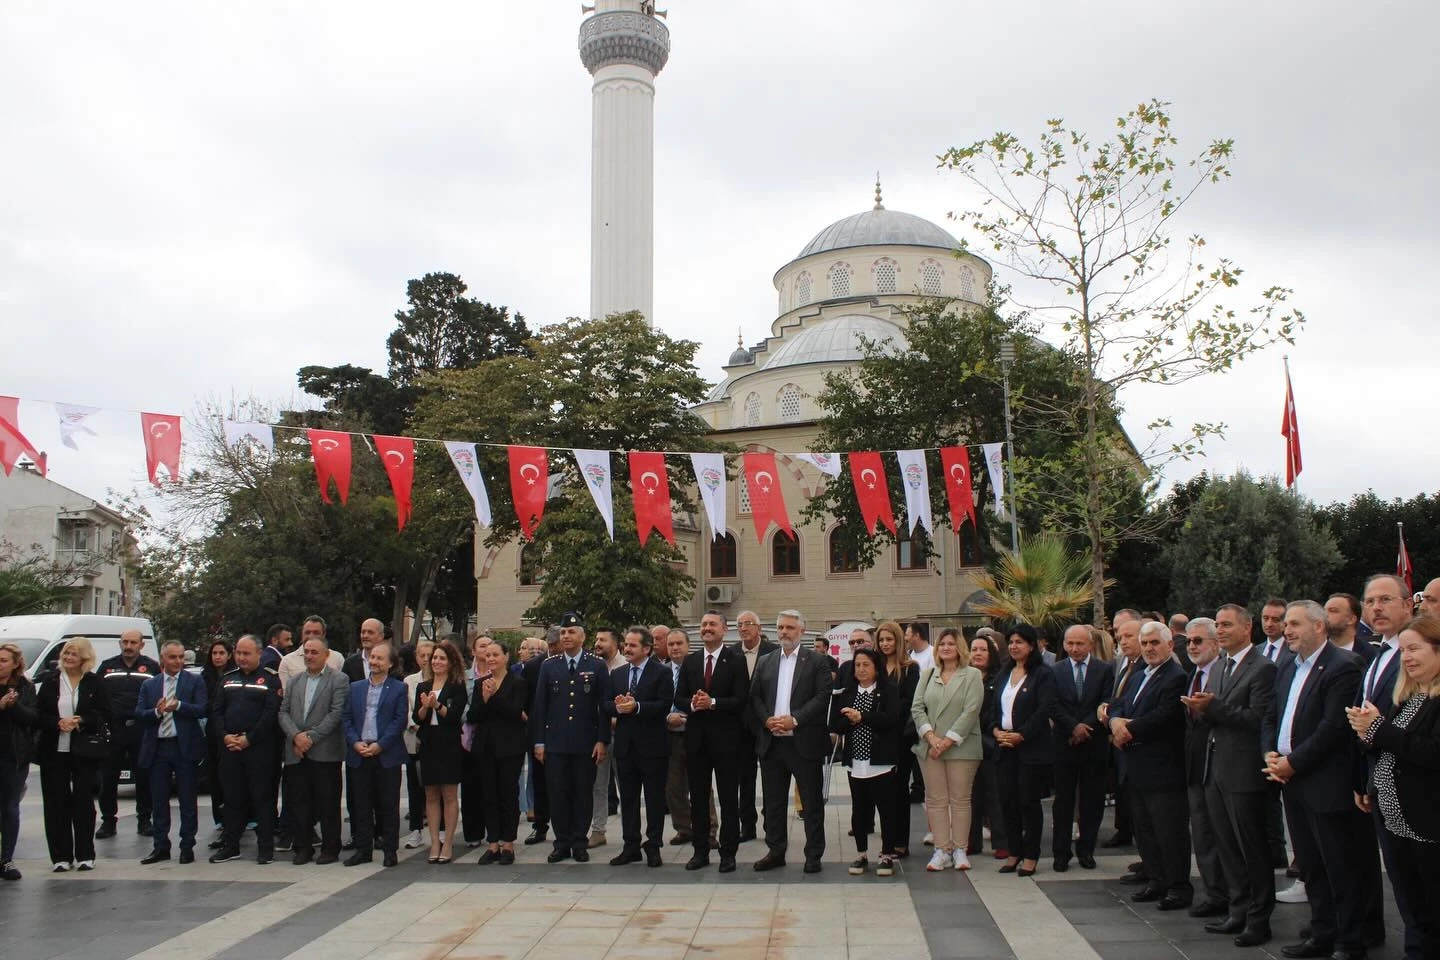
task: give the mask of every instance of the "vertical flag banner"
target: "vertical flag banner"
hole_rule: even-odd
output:
[[[445,445],[450,458],[474,503],[477,520],[482,527],[492,526],[492,514],[487,491],[479,466],[475,443],[447,441]]]
[[[643,548],[652,529],[660,533],[668,543],[674,546],[673,521],[667,471],[663,453],[631,451],[628,456],[637,532]]]
[[[1287,359],[1285,365],[1286,399],[1281,434],[1286,440],[1286,483],[1287,489],[1293,486],[1302,469],[1302,462],[1299,430],[1293,391],[1290,378]]]
[[[542,518],[548,487],[549,473],[546,452],[542,447],[512,446],[507,447],[512,495],[512,500],[523,535],[528,539],[533,539],[534,532]]]
[[[834,478],[839,477],[842,467],[841,457],[836,453],[802,453],[794,455],[799,459],[803,460],[811,464],[828,476]]]
[[[61,443],[73,450],[79,449],[74,438],[77,433],[83,433],[92,436],[98,435],[84,423],[87,418],[98,412],[100,408],[58,402],[54,404],[59,420]]]
[[[141,422],[145,444],[148,476],[151,482],[158,487],[157,468],[164,465],[171,482],[178,482],[181,445],[181,420],[180,416],[145,413],[141,412]]]
[[[1403,523],[1397,523],[1399,534],[1399,547],[1397,557],[1397,567],[1396,574],[1406,585],[1408,593],[1413,595],[1414,590],[1413,575],[1413,569],[1404,538]]]
[[[751,503],[752,513],[755,523],[757,538],[762,544],[771,520],[794,539],[794,533],[789,520],[779,480],[774,452],[745,452],[743,456],[743,468]]]
[[[907,528],[912,532],[919,523],[930,535],[934,533],[925,453],[923,449],[897,451],[896,456],[899,463],[906,500]]]
[[[982,444],[987,470],[994,495],[994,508],[996,515],[1005,516],[1004,497],[1003,442]]]
[[[237,447],[246,441],[252,441],[265,450],[267,454],[273,455],[273,431],[270,425],[257,422],[236,421],[227,419],[223,424],[225,443],[231,447]]]
[[[14,397],[0,397],[0,468],[9,476],[22,453],[34,461],[41,477],[45,477],[47,472],[46,456],[38,452],[20,430],[18,423],[18,409],[19,399]]]
[[[582,479],[585,483],[599,512],[604,520],[611,540],[614,540],[613,495],[611,484],[610,452],[605,450],[573,449],[572,453],[576,460]]]
[[[966,516],[978,532],[978,523],[976,517],[976,507],[968,448],[964,446],[942,447],[940,451],[953,530],[958,534]]]
[[[712,532],[712,541],[718,539],[726,533],[726,473],[723,454],[714,453],[694,453],[690,455],[698,487]]]
[[[332,503],[329,493],[329,484],[333,480],[342,505],[347,505],[351,476],[351,435],[347,432],[310,429],[307,433],[322,499],[327,505]]]
[[[862,517],[868,533],[873,536],[876,530],[877,520],[884,523],[893,535],[897,532],[889,493],[887,480],[881,456],[878,452],[851,452],[849,458],[851,476]]]
[[[373,435],[375,446],[389,479],[396,503],[398,529],[402,531],[412,514],[412,495],[414,468],[414,439],[406,437]]]

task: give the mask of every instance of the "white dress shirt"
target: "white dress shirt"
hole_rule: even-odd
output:
[[[798,653],[798,647],[787,654],[782,649],[779,659],[777,673],[777,685],[773,717],[778,717],[791,715],[791,696]],[[784,736],[793,736],[793,731],[784,731],[773,735]]]
[[[1295,671],[1283,711],[1277,738],[1277,752],[1287,757],[1292,751],[1292,730],[1299,699],[1319,651],[1303,658],[1297,653],[1294,659]]]
[[[1383,697],[1384,691],[1375,691],[1375,686],[1391,659],[1398,650],[1398,636],[1384,639],[1379,653],[1372,662],[1365,676],[1362,691],[1365,699],[1373,703],[1377,692]]]

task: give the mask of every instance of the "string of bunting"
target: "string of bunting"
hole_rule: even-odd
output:
[[[610,536],[614,537],[611,453],[623,453],[627,458],[637,532],[643,546],[653,531],[674,545],[667,452],[594,450],[375,435],[226,419],[222,423],[225,443],[232,447],[250,444],[273,456],[276,429],[305,435],[309,443],[321,499],[332,505],[331,486],[343,507],[348,501],[352,463],[352,437],[368,438],[385,469],[396,502],[398,526],[402,531],[411,516],[415,443],[428,442],[442,444],[474,504],[477,521],[486,528],[492,524],[490,497],[477,452],[480,446],[506,449],[512,500],[523,536],[532,540],[552,488],[548,454],[553,452],[571,455]],[[848,458],[852,485],[868,533],[873,536],[879,524],[897,534],[883,454],[894,455],[900,471],[909,528],[934,533],[926,455],[929,449],[786,454],[806,462],[834,480],[840,478],[843,457]],[[774,452],[750,451],[740,454],[758,540],[763,541],[771,523],[794,537]],[[160,467],[171,483],[179,479],[182,425],[180,416],[139,412],[149,480],[161,487]],[[975,525],[977,507],[968,445],[939,447],[952,528],[958,533],[966,520]],[[688,457],[714,539],[726,529],[725,454],[669,451],[669,455]],[[18,398],[0,396],[0,466],[8,477],[21,456],[30,458],[44,477],[48,460],[19,430]],[[62,443],[78,451],[77,434],[97,435],[86,421],[101,408],[55,403]],[[1003,443],[980,443],[994,496],[995,512],[1004,513]]]

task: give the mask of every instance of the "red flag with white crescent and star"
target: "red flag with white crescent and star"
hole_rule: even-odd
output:
[[[964,446],[942,447],[940,451],[953,530],[958,534],[966,516],[978,531],[975,500],[968,448]]]
[[[628,456],[635,516],[638,535],[643,548],[652,529],[658,532],[673,546],[675,542],[673,531],[673,518],[664,453],[631,451]]]
[[[327,504],[332,504],[329,492],[329,484],[333,480],[342,504],[347,506],[351,475],[351,435],[346,432],[311,429],[307,431],[322,501]]]
[[[852,480],[864,523],[870,535],[874,535],[878,521],[883,522],[893,535],[897,533],[886,475],[881,456],[878,452],[853,452],[848,455]]]
[[[371,435],[374,441],[390,482],[396,503],[398,529],[403,530],[411,515],[412,509],[412,493],[414,470],[414,439],[406,437]]]
[[[548,490],[549,471],[545,448],[513,445],[507,448],[513,504],[522,533],[527,539],[533,539],[534,532],[542,518]]]
[[[1293,486],[1302,469],[1302,462],[1299,429],[1293,392],[1287,362],[1285,368],[1286,393],[1284,417],[1281,432],[1286,441],[1286,483],[1287,489]]]
[[[772,520],[793,539],[795,534],[790,523],[780,484],[774,452],[745,452],[743,456],[743,467],[758,541],[762,543]]]
[[[31,443],[19,429],[18,405],[20,399],[13,397],[0,397],[0,465],[6,476],[10,475],[17,461],[22,454],[34,461],[41,477],[45,477],[47,472],[47,459],[45,454],[38,452]]]
[[[141,412],[142,429],[144,436],[148,476],[151,482],[158,487],[157,468],[163,465],[166,469],[171,482],[178,481],[181,446],[181,417],[174,415],[166,415]]]

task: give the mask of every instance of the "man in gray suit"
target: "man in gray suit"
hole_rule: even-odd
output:
[[[1270,940],[1270,918],[1275,902],[1274,877],[1267,837],[1269,789],[1265,776],[1260,724],[1272,707],[1276,668],[1251,641],[1251,615],[1243,605],[1227,604],[1218,609],[1215,619],[1216,636],[1224,653],[1217,682],[1213,678],[1206,691],[1184,699],[1186,704],[1209,733],[1210,749],[1205,785],[1207,809],[1229,896],[1228,917],[1205,924],[1207,932],[1236,935],[1236,946],[1257,946]]]
[[[1203,722],[1201,714],[1187,703],[1185,744],[1187,797],[1190,814],[1191,845],[1201,879],[1203,898],[1189,909],[1189,916],[1197,918],[1224,916],[1228,913],[1229,894],[1215,839],[1206,797],[1206,782],[1210,760],[1210,730]],[[1209,618],[1198,617],[1186,623],[1187,651],[1193,668],[1188,684],[1189,696],[1181,699],[1193,702],[1193,697],[1216,692],[1223,667],[1219,654],[1215,621]]]
[[[805,622],[799,611],[785,610],[776,617],[781,649],[758,659],[750,687],[750,703],[761,770],[766,855],[753,866],[759,872],[783,866],[788,843],[788,803],[792,776],[800,796],[805,835],[805,873],[819,873],[825,846],[821,767],[829,749],[828,712],[832,691],[828,666],[812,649],[800,645]]]
[[[323,634],[306,637],[302,645],[305,671],[286,685],[278,720],[284,737],[286,804],[292,813],[295,832],[293,864],[304,865],[314,857],[312,826],[318,817],[321,827],[320,850],[317,864],[337,862],[341,841],[340,793],[341,789],[341,765],[345,750],[341,721],[349,689],[348,677],[327,665],[329,648]]]

